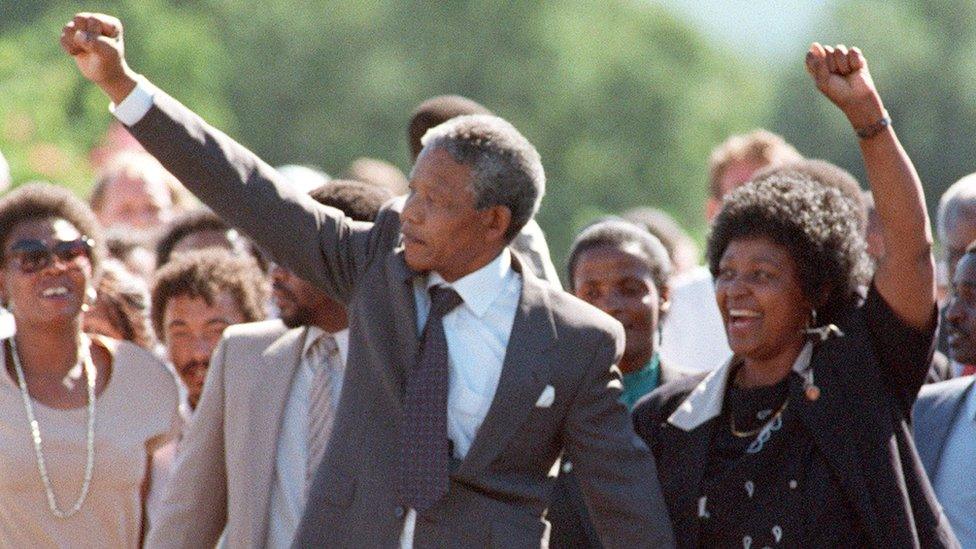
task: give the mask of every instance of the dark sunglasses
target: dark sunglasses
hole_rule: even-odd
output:
[[[83,236],[75,240],[65,241],[58,241],[50,247],[40,240],[28,239],[17,241],[12,247],[8,254],[9,258],[14,259],[21,272],[25,274],[35,273],[46,268],[51,264],[54,255],[63,263],[69,263],[80,257],[90,259],[94,242],[91,238]]]

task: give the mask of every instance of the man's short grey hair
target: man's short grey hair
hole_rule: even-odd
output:
[[[499,117],[488,115],[467,115],[451,119],[429,130],[422,139],[424,150],[443,149],[457,162],[470,167],[472,171],[475,196],[475,208],[482,209],[497,205],[505,206],[510,210],[512,218],[505,235],[507,240],[512,240],[537,211],[545,190],[545,175],[539,154],[532,144],[512,125]]]
[[[948,233],[957,226],[960,221],[967,221],[971,223],[976,223],[976,172],[963,177],[947,189],[940,199],[937,215],[937,231],[940,241],[944,244],[947,240]]]

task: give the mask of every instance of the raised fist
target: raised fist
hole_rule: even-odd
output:
[[[88,13],[79,13],[63,27],[59,43],[65,51],[72,56],[84,77],[103,88],[116,102],[120,99],[117,95],[125,96],[135,84],[132,75],[125,61],[122,24],[117,18],[102,14]]]
[[[806,55],[806,68],[813,78],[818,89],[832,102],[843,111],[856,127],[865,121],[872,123],[878,119],[883,111],[874,83],[868,69],[866,60],[858,48],[848,48],[843,45],[832,47],[814,43]]]

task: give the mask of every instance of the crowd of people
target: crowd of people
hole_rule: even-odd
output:
[[[935,230],[945,254],[937,269],[923,188],[858,49],[813,44],[804,62],[813,85],[848,118],[866,170],[868,191],[843,168],[804,155],[765,129],[727,138],[708,159],[709,196],[703,210],[711,229],[701,266],[695,241],[666,213],[648,205],[595,221],[576,235],[564,272],[554,266],[536,216],[547,184],[540,154],[513,125],[467,97],[439,96],[419,104],[406,127],[413,165],[408,177],[384,161],[361,157],[334,179],[313,165],[270,166],[127,66],[119,20],[85,12],[66,24],[60,42],[84,76],[109,95],[117,142],[97,154],[98,172],[87,203],[53,183],[22,184],[0,196],[0,301],[15,325],[0,345],[7,376],[0,384],[0,545],[42,547],[885,547],[976,547],[976,482],[968,470],[976,449],[976,175],[961,179],[941,197]]]

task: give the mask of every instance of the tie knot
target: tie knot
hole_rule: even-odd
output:
[[[463,302],[462,298],[454,289],[443,286],[434,286],[429,289],[431,300],[431,314],[441,317],[447,314]]]

